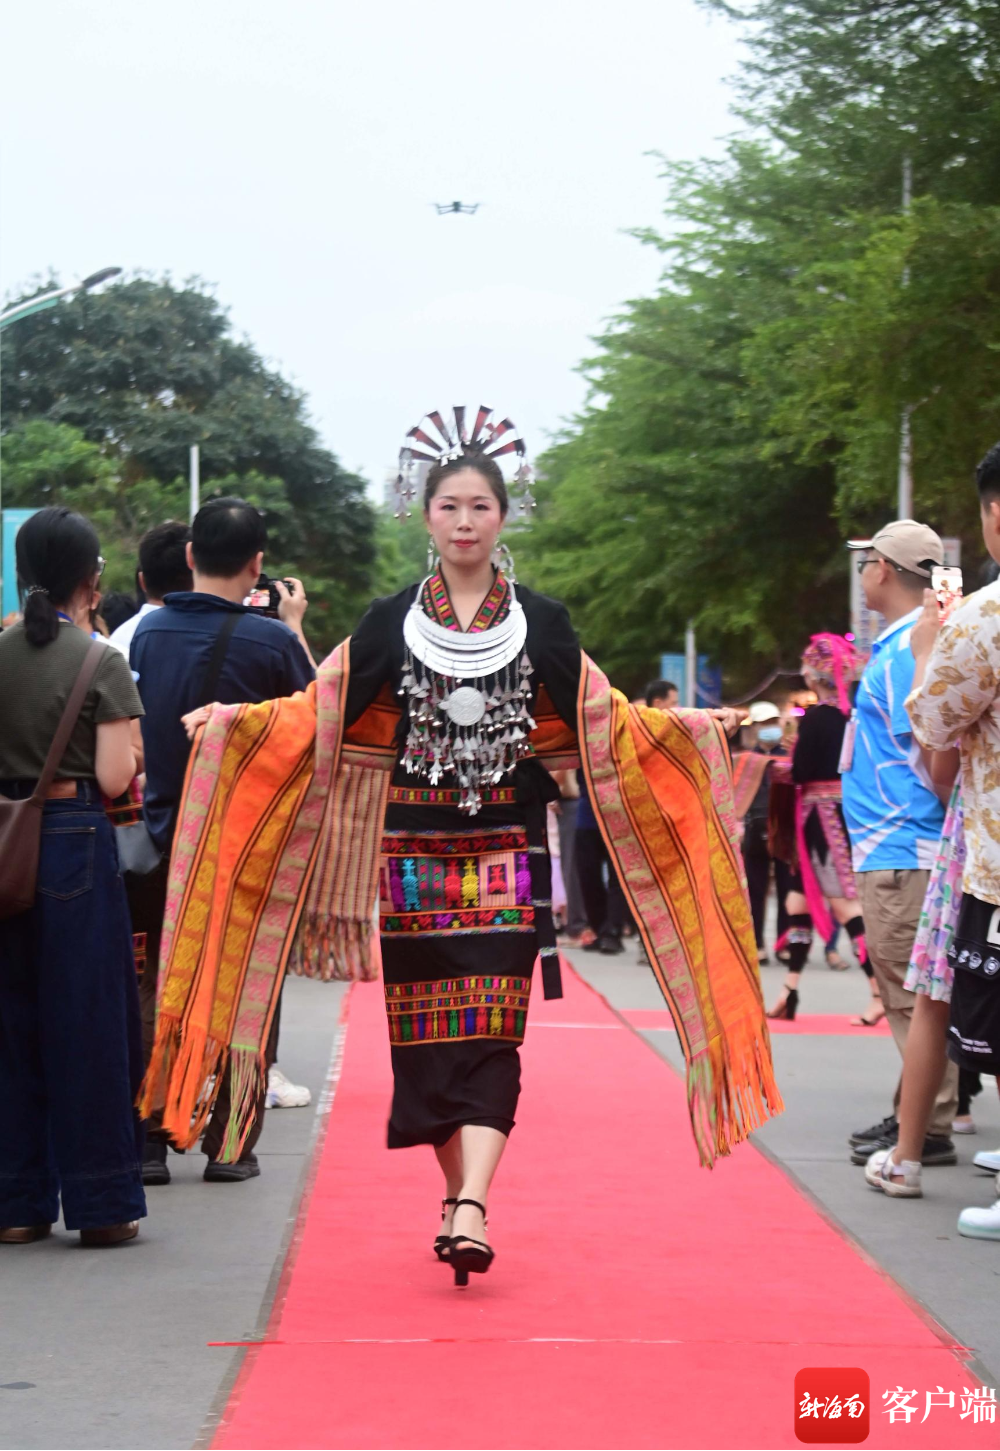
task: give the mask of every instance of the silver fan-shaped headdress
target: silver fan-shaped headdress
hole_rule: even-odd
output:
[[[445,416],[439,411],[428,412],[407,434],[400,451],[398,472],[395,488],[396,518],[407,517],[411,512],[409,506],[418,494],[425,465],[448,462],[462,458],[487,458],[498,461],[506,457],[517,460],[516,468],[508,480],[512,493],[526,510],[535,506],[531,491],[532,469],[527,460],[525,443],[509,416],[496,420],[494,410],[480,404],[471,429],[466,422],[467,415],[471,416],[471,409],[458,404]]]

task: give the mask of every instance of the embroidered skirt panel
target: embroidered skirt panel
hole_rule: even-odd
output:
[[[383,972],[394,1086],[387,1139],[389,1148],[426,1143],[441,1145],[463,1124],[481,1124],[508,1134],[513,1126],[520,1085],[519,1044],[523,1041],[534,962],[537,954],[536,905],[548,879],[548,854],[529,847],[523,809],[510,800],[487,805],[471,819],[454,806],[405,802],[395,792],[387,809],[380,875],[380,922]]]

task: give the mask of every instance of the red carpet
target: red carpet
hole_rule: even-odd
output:
[[[828,1014],[806,1014],[797,1016],[793,1021],[773,1020],[768,1024],[773,1034],[838,1035],[842,1034],[860,1037],[881,1037],[892,1036],[887,1020],[883,1018],[875,1027],[851,1026],[850,1015]],[[621,1015],[632,1026],[642,1030],[659,1029],[673,1029],[673,1023],[669,1011],[665,1009],[642,1009],[626,1011]]]
[[[249,1350],[213,1445],[222,1448],[540,1448],[793,1447],[793,1379],[806,1366],[862,1366],[872,1377],[872,1447],[993,1446],[997,1430],[940,1408],[923,1424],[882,1424],[882,1391],[901,1385],[923,1391],[974,1384],[941,1333],[835,1230],[781,1172],[749,1145],[711,1172],[698,1168],[680,1081],[568,968],[562,1002],[535,1000],[526,1044],[521,1118],[491,1198],[489,1226],[498,1257],[490,1274],[461,1292],[430,1253],[441,1190],[430,1150],[388,1151],[383,1147],[389,1090],[388,1044],[379,984],[352,990],[343,1069],[293,1262],[278,1295],[265,1342]]]

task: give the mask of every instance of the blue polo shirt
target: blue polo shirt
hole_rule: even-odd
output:
[[[915,664],[910,645],[910,632],[920,613],[918,608],[885,629],[874,642],[871,657],[860,682],[855,701],[856,734],[851,769],[842,776],[843,808],[852,848],[853,871],[933,868],[944,818],[944,807],[934,792],[927,787],[910,762],[915,745],[904,702],[912,686]]]
[[[219,677],[210,699],[224,704],[253,703],[289,696],[306,688],[315,673],[299,640],[285,624],[213,595],[185,592],[166,595],[164,606],[149,613],[138,623],[130,648],[130,660],[145,711],[142,728],[146,776],[144,814],[149,832],[162,852],[169,853],[190,749],[180,716],[211,701],[201,694],[215,643],[226,614],[236,612],[241,616],[230,638]]]

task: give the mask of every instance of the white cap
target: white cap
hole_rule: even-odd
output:
[[[770,702],[764,701],[754,702],[749,708],[748,715],[749,722],[753,724],[759,724],[780,719],[780,712],[777,706]]]

